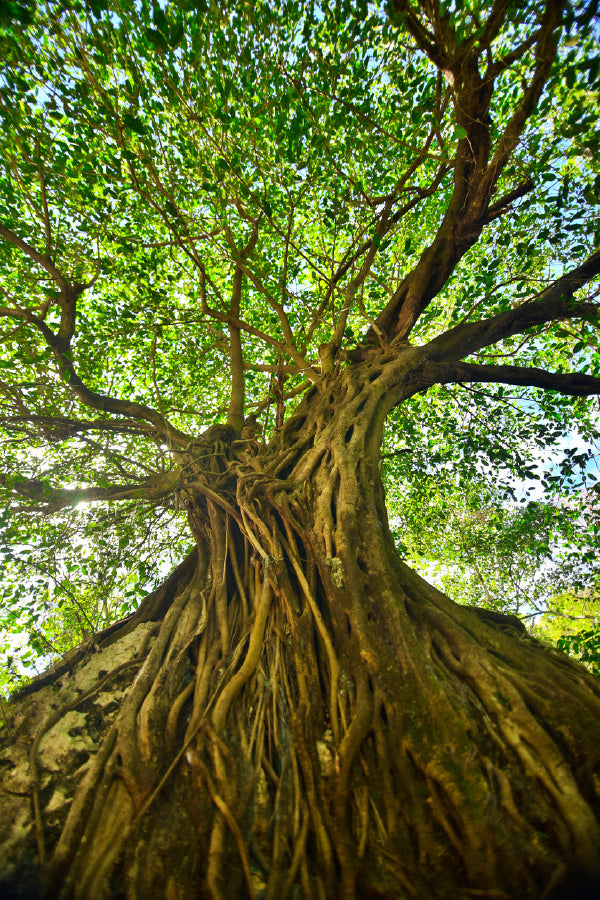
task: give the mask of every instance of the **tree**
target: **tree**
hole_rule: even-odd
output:
[[[581,666],[531,638],[518,618],[456,604],[409,569],[393,543],[380,471],[381,458],[411,450],[415,479],[446,431],[443,397],[456,392],[495,434],[507,395],[522,433],[526,407],[544,410],[535,436],[548,443],[571,427],[591,436],[600,381],[594,282],[600,271],[594,228],[600,184],[595,95],[599,66],[591,6],[500,1],[458,4],[397,0],[386,10],[377,3],[148,4],[114,0],[47,2],[35,11],[12,3],[3,8],[1,225],[3,486],[12,499],[5,534],[15,545],[11,567],[32,534],[34,563],[89,615],[102,607],[95,572],[126,582],[117,554],[144,564],[133,580],[143,584],[188,533],[184,558],[130,615],[99,631],[96,618],[84,643],[12,702],[4,732],[4,869],[23,886],[38,880],[59,897],[367,897],[546,896],[574,873],[595,874],[599,864],[600,688]],[[68,565],[82,567],[89,586],[73,591]],[[490,464],[527,466],[505,449]],[[473,466],[482,444],[461,462]]]
[[[598,626],[598,607],[596,598],[584,598],[567,593],[554,597],[550,608],[536,621],[534,631],[537,637],[550,642],[577,655],[588,668],[596,675],[600,674],[599,653],[600,636]]]

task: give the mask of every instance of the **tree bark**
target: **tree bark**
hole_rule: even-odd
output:
[[[390,408],[428,385],[415,348],[373,353],[371,358],[315,384],[269,447],[239,439],[230,428],[214,428],[177,454],[180,496],[186,504],[196,551],[134,617],[99,637],[99,651],[72,663],[74,669],[13,702],[10,728],[3,731],[3,864],[8,876],[22,884],[39,882],[48,896],[89,900],[112,898],[354,898],[543,897],[577,872],[593,876],[600,863],[600,688],[582,667],[531,639],[518,620],[458,606],[406,567],[397,554],[388,525],[378,463],[383,423]]]

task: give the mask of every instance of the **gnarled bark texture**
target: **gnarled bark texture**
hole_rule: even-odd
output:
[[[180,496],[187,505],[195,547],[186,561],[135,616],[99,637],[99,650],[13,704],[11,733],[5,732],[1,760],[4,788],[1,823],[4,870],[23,886],[38,879],[49,896],[95,900],[107,898],[347,898],[543,897],[576,871],[595,873],[599,860],[600,689],[583,669],[531,639],[517,620],[457,606],[408,569],[399,559],[388,526],[377,465],[382,425],[389,408],[427,385],[426,371],[415,365],[415,350],[407,346],[400,352],[380,353],[316,385],[270,447],[232,439],[227,429],[213,429],[178,455]]]

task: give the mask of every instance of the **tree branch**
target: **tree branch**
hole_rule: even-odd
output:
[[[32,325],[41,333],[56,359],[61,378],[67,383],[83,404],[93,409],[112,413],[129,418],[145,420],[155,426],[158,432],[167,440],[179,446],[186,446],[192,438],[175,428],[157,411],[143,404],[132,401],[126,401],[93,391],[85,384],[76,371],[69,349],[70,339],[60,333],[73,332],[69,311],[62,316],[59,331],[56,335],[47,324],[26,309],[0,308],[0,315],[21,319]]]
[[[505,20],[506,14],[510,7],[510,0],[495,0],[491,12],[485,25],[480,40],[485,47],[490,46],[493,41],[498,35]]]
[[[240,329],[229,321],[230,349],[229,348],[230,363],[231,389],[227,423],[233,427],[238,435],[241,433],[244,419],[244,401],[245,395],[244,364]],[[238,264],[234,271],[230,311],[237,320],[239,317],[243,278],[243,270]]]
[[[578,303],[573,301],[573,293],[600,274],[600,251],[591,256],[580,266],[558,279],[542,292],[539,300],[524,303],[514,309],[474,323],[460,324],[432,340],[425,348],[428,358],[433,361],[447,361],[461,359],[485,347],[549,321],[576,318],[599,318],[600,306],[590,303]]]
[[[528,178],[519,184],[512,190],[508,192],[493,204],[489,206],[485,218],[486,224],[503,215],[516,200],[521,198],[531,191],[535,185],[532,179]]]
[[[35,479],[16,480],[17,478],[0,473],[0,484],[13,492],[42,504],[42,509],[49,512],[83,503],[102,501],[107,502],[125,500],[142,499],[153,503],[173,493],[176,479],[172,474],[152,477],[140,483],[118,485],[108,488],[95,487],[72,489],[53,488],[47,480]]]
[[[64,275],[60,272],[48,255],[40,253],[26,241],[0,223],[0,236],[23,252],[27,256],[42,267],[62,291],[67,286],[68,282]]]
[[[530,84],[524,92],[520,103],[507,125],[499,141],[493,157],[482,178],[480,188],[481,200],[491,197],[500,176],[517,144],[526,122],[533,111],[547,80],[556,52],[558,41],[557,31],[560,24],[565,4],[563,0],[549,0],[546,5],[535,48],[536,65]]]
[[[435,6],[436,14],[432,16],[434,35],[424,29],[406,0],[396,0],[395,9],[406,14],[407,27],[421,48],[444,74],[452,86],[457,123],[467,134],[458,141],[454,164],[454,183],[452,196],[432,244],[424,250],[415,267],[402,281],[386,306],[376,319],[377,328],[386,334],[388,340],[406,338],[423,312],[449,279],[457,264],[477,240],[486,224],[504,213],[511,202],[529,189],[527,184],[520,185],[490,208],[490,203],[501,175],[518,143],[519,138],[543,90],[556,52],[558,30],[564,5],[563,0],[547,0],[535,46],[535,68],[529,85],[524,87],[521,99],[497,144],[491,160],[489,117],[494,87],[494,72],[489,68],[484,78],[479,71],[480,57],[485,50],[491,55],[492,46],[471,36],[459,42]],[[496,35],[505,20],[507,4],[497,0],[482,33]],[[374,344],[377,331],[370,329],[368,340]],[[525,53],[530,45],[526,42],[519,44],[520,53]]]
[[[570,396],[588,396],[600,394],[600,378],[579,373],[553,373],[540,368],[505,365],[484,365],[460,362],[448,364],[433,364],[439,368],[439,374],[436,378],[436,383],[463,382],[495,383],[537,387],[555,391]]]
[[[304,340],[303,348],[306,348],[324,313],[341,279],[365,253],[369,252],[374,246],[372,233],[368,238],[359,245],[356,250],[353,245],[346,252],[335,273],[329,281],[329,285],[323,300],[315,310]],[[381,215],[375,230],[382,240],[405,216],[426,199],[434,194],[439,187],[444,177],[449,172],[449,166],[443,164],[437,171],[428,188],[415,188],[417,195],[385,219]],[[417,158],[404,174],[391,194],[379,199],[384,203],[395,201],[408,178],[415,172],[422,160]],[[373,225],[371,223],[362,231],[373,231]],[[369,272],[369,266],[364,271],[364,277]]]
[[[41,333],[56,359],[61,376],[83,403],[92,408],[150,422],[168,441],[180,445],[187,445],[191,438],[176,429],[161,414],[147,406],[131,401],[124,401],[94,392],[85,384],[76,371],[70,351],[71,342],[75,332],[77,303],[79,297],[95,280],[95,276],[89,284],[70,282],[55,264],[48,254],[41,253],[5,226],[0,223],[0,235],[46,271],[59,288],[58,305],[60,309],[60,322],[56,334],[44,321],[29,310],[20,307],[0,309],[0,315],[23,320],[34,327]]]
[[[439,68],[443,68],[445,60],[441,53],[436,40],[436,36],[429,31],[421,22],[416,14],[410,7],[408,0],[395,0],[394,5],[395,13],[405,16],[406,26],[408,30],[415,40],[417,44]]]
[[[62,416],[50,416],[31,414],[0,416],[0,424],[9,431],[23,431],[28,425],[39,426],[48,440],[57,441],[66,440],[75,435],[93,431],[109,431],[114,433],[147,435],[155,433],[154,426],[143,424],[138,420],[133,419],[129,421],[105,419],[91,420],[77,420]]]

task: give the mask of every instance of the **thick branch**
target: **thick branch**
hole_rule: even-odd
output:
[[[521,102],[515,111],[498,143],[495,153],[481,181],[480,190],[482,200],[491,196],[500,176],[517,144],[527,120],[535,108],[548,77],[556,52],[558,41],[558,31],[565,3],[561,0],[557,2],[552,0],[546,4],[535,52],[536,62],[534,73],[530,83],[524,92]]]
[[[435,364],[438,370],[436,377],[436,383],[463,382],[495,383],[538,387],[572,396],[587,396],[600,394],[600,378],[578,373],[553,373],[540,368],[531,367],[486,365],[459,362],[450,364]]]
[[[436,41],[435,35],[428,31],[409,4],[408,0],[395,0],[394,7],[396,13],[405,16],[406,27],[415,40],[417,44],[439,68],[443,68],[445,61],[443,54],[441,53]]]
[[[190,442],[191,438],[171,425],[159,412],[143,404],[132,401],[127,401],[94,392],[85,384],[76,371],[69,348],[69,340],[65,341],[60,335],[64,319],[61,315],[61,327],[57,335],[40,318],[33,315],[29,310],[2,308],[0,314],[25,321],[34,326],[43,336],[48,346],[52,351],[57,363],[61,377],[70,387],[83,404],[91,408],[133,419],[144,420],[155,426],[159,434],[163,435],[165,439],[179,446],[185,446]]]
[[[30,479],[19,481],[0,473],[0,484],[20,495],[40,503],[49,511],[84,503],[99,501],[107,502],[125,500],[142,499],[153,503],[173,493],[174,479],[172,475],[158,476],[139,483],[118,485],[108,488],[93,487],[89,488],[71,489],[53,488],[46,480]]]
[[[509,191],[493,204],[488,207],[485,219],[487,224],[507,212],[513,203],[527,194],[534,188],[535,184],[530,178],[528,178],[519,184],[513,189]]]
[[[97,393],[88,388],[76,372],[70,350],[71,341],[75,331],[77,299],[88,285],[69,282],[47,255],[42,254],[9,229],[0,224],[0,235],[45,269],[58,286],[60,293],[58,300],[61,314],[59,327],[56,333],[40,318],[34,315],[30,310],[17,307],[0,309],[0,315],[23,320],[34,326],[43,336],[48,346],[52,351],[57,362],[61,376],[83,403],[92,408],[150,422],[168,440],[179,445],[186,445],[191,438],[173,427],[161,414],[147,406],[131,401],[124,401]]]
[[[591,303],[578,303],[573,300],[573,293],[600,274],[600,251],[590,257],[582,265],[553,282],[541,295],[539,300],[522,304],[514,309],[477,322],[458,325],[431,341],[425,348],[429,359],[442,361],[457,360],[511,336],[554,320],[599,317],[600,307]]]
[[[230,349],[229,347],[230,363],[231,387],[230,400],[228,412],[227,423],[235,429],[237,434],[241,434],[244,418],[244,401],[245,397],[244,366],[240,329],[229,321]],[[234,271],[231,304],[231,313],[237,319],[239,318],[243,276],[243,272],[239,264]]]
[[[493,41],[498,35],[505,20],[506,15],[510,7],[510,0],[495,0],[489,17],[485,25],[483,33],[480,40],[483,46],[489,47]]]
[[[106,412],[110,412],[130,418],[145,420],[154,425],[159,433],[163,435],[167,441],[179,446],[185,446],[190,442],[191,437],[175,428],[157,411],[143,404],[133,401],[127,401],[97,393],[88,388],[76,372],[71,359],[64,354],[55,353],[61,373],[81,402],[89,407]]]
[[[491,54],[492,48],[480,41],[478,47],[472,37],[459,43],[437,14],[434,18],[434,36],[424,30],[406,0],[396,0],[396,8],[407,15],[407,26],[421,48],[446,76],[452,85],[457,122],[466,132],[466,137],[459,140],[454,161],[454,183],[452,196],[442,222],[432,244],[423,252],[415,268],[405,277],[376,321],[377,327],[387,335],[388,340],[407,337],[422,313],[448,280],[460,260],[475,243],[487,223],[505,212],[510,202],[531,189],[529,182],[519,186],[490,208],[490,203],[501,175],[540,96],[549,74],[557,43],[557,33],[564,4],[548,0],[535,45],[535,68],[529,85],[524,87],[520,102],[505,129],[490,161],[489,111],[494,88],[494,74],[482,78],[479,69],[480,56],[486,50]],[[493,35],[498,33],[507,5],[497,2],[483,31]],[[525,53],[530,45],[526,42],[520,45],[520,52]],[[375,331],[368,336],[374,341]]]
[[[32,414],[25,414],[21,415],[4,415],[0,417],[0,422],[7,431],[21,431],[29,426],[38,426],[49,440],[59,441],[66,440],[74,435],[94,431],[109,431],[114,433],[147,435],[154,433],[155,429],[149,423],[146,425],[137,420],[128,421],[107,419],[89,420],[79,420],[61,416],[51,416]]]
[[[0,223],[0,236],[16,247],[31,259],[42,267],[62,291],[68,285],[67,279],[64,276],[56,267],[49,256],[41,253],[31,246],[30,244]]]

